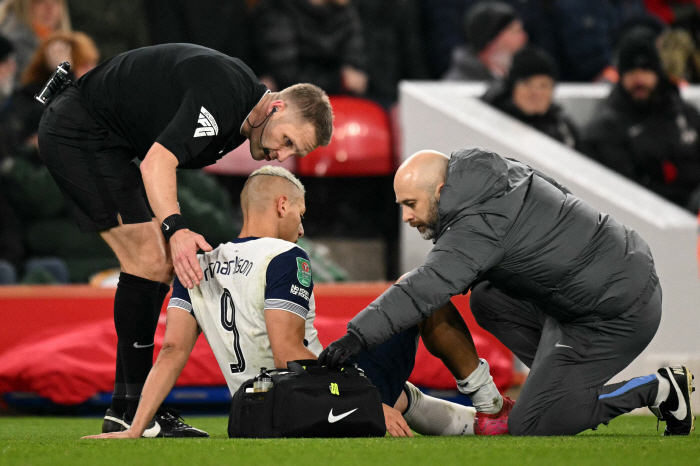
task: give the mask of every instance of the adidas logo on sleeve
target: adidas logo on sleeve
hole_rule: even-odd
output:
[[[193,137],[214,136],[218,134],[218,126],[213,116],[202,105],[198,119],[198,123],[203,126],[196,129]]]

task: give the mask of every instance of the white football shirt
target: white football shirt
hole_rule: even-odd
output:
[[[198,256],[205,278],[191,290],[184,288],[176,277],[169,306],[184,309],[193,315],[214,353],[232,394],[237,390],[242,383],[258,374],[261,367],[274,368],[274,362],[267,332],[264,313],[265,309],[280,309],[294,314],[305,320],[305,345],[317,356],[322,350],[313,322],[315,317],[315,307],[310,262],[305,251],[294,244],[279,238],[238,238],[211,251]]]

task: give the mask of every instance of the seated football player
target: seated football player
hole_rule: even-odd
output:
[[[204,332],[232,394],[246,381],[257,375],[261,367],[286,368],[288,360],[316,359],[322,348],[314,327],[315,305],[310,261],[305,251],[295,244],[304,231],[301,222],[305,212],[304,189],[300,181],[284,168],[267,166],[251,174],[240,196],[245,223],[238,238],[198,257],[205,275],[200,284],[188,291],[176,278],[167,313],[167,323],[163,346],[143,388],[142,397],[132,423],[122,426],[126,430],[87,437],[92,438],[133,438],[158,436],[158,427],[151,422],[153,415],[172,388],[186,363],[200,332]],[[360,355],[354,360],[381,392],[387,431],[393,436],[412,436],[411,429],[426,435],[498,434],[506,432],[506,420],[494,414],[507,414],[508,409],[502,409],[503,402],[488,372],[488,365],[474,356],[474,361],[445,360],[446,364],[458,378],[467,378],[472,372],[477,375],[469,379],[475,392],[481,392],[476,398],[476,408],[459,405],[425,395],[407,381],[413,366],[417,344],[418,328],[411,332],[404,332],[372,351]],[[454,323],[456,309],[445,308],[432,322],[421,323],[422,336],[431,352],[440,353],[442,346],[469,345],[471,341],[465,326],[467,336],[448,330]],[[477,408],[485,413],[481,423],[477,417]]]

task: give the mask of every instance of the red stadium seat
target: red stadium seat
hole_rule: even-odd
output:
[[[385,110],[376,103],[364,99],[342,96],[335,96],[330,98],[335,116],[332,142],[326,147],[319,147],[302,159],[297,160],[297,173],[302,176],[380,176],[392,174],[394,170],[393,151],[389,118]]]

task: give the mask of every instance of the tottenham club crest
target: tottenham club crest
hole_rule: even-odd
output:
[[[218,134],[218,126],[213,116],[202,105],[198,118],[198,122],[202,127],[197,128],[195,132],[193,137],[214,136]]]
[[[311,283],[311,272],[310,265],[309,261],[303,258],[297,257],[297,266],[298,268],[297,273],[297,277],[300,284],[305,287],[309,287]]]

